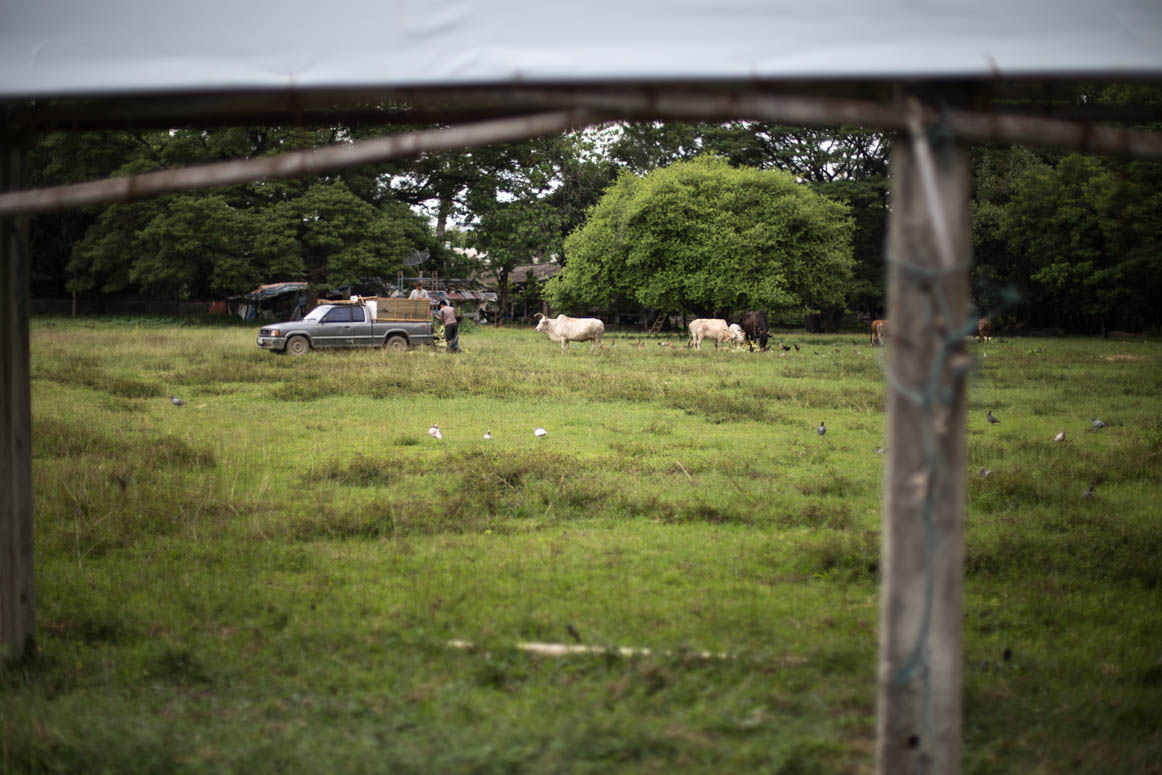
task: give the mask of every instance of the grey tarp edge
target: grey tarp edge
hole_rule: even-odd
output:
[[[919,3],[908,0],[739,0],[677,4],[664,0],[595,0],[585,3],[534,2],[530,0],[452,1],[335,0],[323,6],[299,0],[258,0],[248,3],[207,0],[191,5],[170,0],[39,0],[31,2],[0,3],[0,99],[166,92],[288,90],[563,83],[886,78],[1128,76],[1162,74],[1162,3],[1157,0],[935,0]]]

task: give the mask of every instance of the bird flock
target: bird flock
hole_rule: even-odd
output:
[[[434,439],[439,440],[443,440],[443,434],[438,424],[434,423],[428,429],[427,434]],[[547,431],[542,427],[538,427],[533,430],[534,437],[541,438],[547,436]],[[483,440],[488,441],[494,439],[490,429],[486,429],[482,437]]]
[[[443,439],[443,435],[438,424],[434,422],[428,429],[428,435],[438,441]],[[1091,415],[1091,428],[1096,431],[1108,427],[1107,423],[1100,419],[1095,415]],[[986,420],[989,425],[1001,424],[1001,420],[995,416],[989,408],[986,413]],[[1095,498],[1095,483],[1090,483],[1088,487],[1083,493],[1084,498]],[[174,407],[181,407],[185,405],[185,401],[178,397],[170,395],[169,400]],[[543,438],[547,436],[547,431],[542,427],[537,427],[532,431],[535,438]],[[820,421],[819,425],[815,429],[818,436],[822,437],[826,434],[827,429],[824,421]],[[1066,431],[1062,430],[1053,437],[1054,442],[1066,442],[1067,438]],[[987,478],[993,475],[993,470],[982,467],[979,472],[981,477]],[[487,429],[481,438],[486,441],[491,441],[493,437],[491,429]],[[783,350],[783,354],[792,349],[790,346],[780,343],[779,347]],[[881,447],[874,450],[878,454],[884,454],[885,448]],[[794,346],[794,351],[800,351],[797,342]],[[663,347],[669,343],[662,342]],[[638,347],[643,344],[638,342]]]
[[[1109,427],[1107,423],[1093,415],[1091,418],[1091,426],[1092,430],[1097,431]],[[1082,493],[1082,497],[1091,499],[1096,497],[1095,492],[1096,482],[1091,482],[1086,490]],[[1053,437],[1053,441],[1057,443],[1062,443],[1067,441],[1067,435],[1065,430],[1061,430]],[[986,419],[989,424],[1000,424],[1001,421],[993,415],[990,408],[986,413]],[[979,472],[981,478],[987,478],[993,475],[993,470],[982,467]],[[822,434],[822,424],[820,432]]]
[[[438,424],[434,423],[429,427],[427,432],[430,437],[437,440],[443,440],[443,435]],[[547,431],[542,427],[536,427],[533,431],[533,435],[537,438],[543,438],[547,436]],[[819,436],[823,436],[827,430],[822,420],[816,430]],[[483,440],[488,441],[494,439],[490,429],[486,429],[482,437]]]

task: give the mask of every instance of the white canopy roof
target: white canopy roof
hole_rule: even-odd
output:
[[[547,0],[246,0],[8,0],[0,5],[0,99],[59,96],[79,97],[188,92],[359,88],[721,80],[749,82],[767,80],[967,77],[976,78],[1157,76],[1162,73],[1162,2],[1151,0],[722,0],[691,3],[668,0],[588,0],[582,3]]]

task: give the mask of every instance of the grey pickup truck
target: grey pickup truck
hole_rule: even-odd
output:
[[[303,355],[313,348],[385,347],[404,351],[407,347],[434,343],[434,328],[428,300],[361,298],[348,301],[327,302],[313,309],[299,321],[279,323],[262,327],[257,338],[258,346],[273,352]]]

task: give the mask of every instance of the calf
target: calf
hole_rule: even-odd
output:
[[[991,320],[986,317],[981,317],[978,322],[978,330],[977,334],[979,343],[987,340],[991,340],[993,331],[993,326]]]
[[[753,351],[753,342],[758,341],[761,350],[765,351],[767,347],[769,330],[767,318],[764,311],[749,311],[742,317],[741,327],[745,334],[749,349]]]
[[[591,350],[601,347],[604,330],[604,324],[600,319],[592,318],[576,318],[568,317],[562,314],[553,320],[537,312],[539,318],[535,331],[546,333],[552,341],[561,343],[563,353],[571,341],[591,341]]]
[[[871,346],[883,346],[883,339],[886,334],[886,320],[878,319],[872,321],[870,326],[871,334]]]
[[[716,351],[723,344],[732,341],[741,343],[745,342],[745,336],[739,328],[732,329],[724,319],[695,319],[688,324],[691,338],[691,343],[695,350],[699,350],[703,339],[709,338],[714,340]]]

